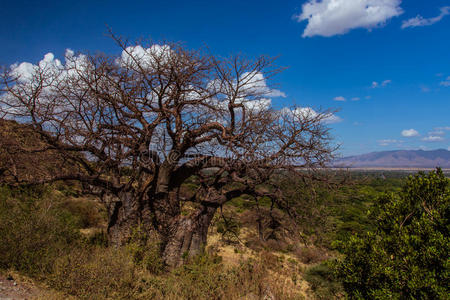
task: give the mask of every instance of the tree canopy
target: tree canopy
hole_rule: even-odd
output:
[[[348,242],[344,242],[341,246],[345,258],[336,264],[337,275],[342,279],[344,287],[351,299],[447,299],[449,292],[448,284],[449,280],[449,258],[450,242],[449,238],[450,196],[450,180],[444,176],[441,169],[426,174],[422,172],[414,176],[410,176],[402,190],[397,194],[388,194],[380,198],[371,214],[376,230],[361,236],[353,236]]]

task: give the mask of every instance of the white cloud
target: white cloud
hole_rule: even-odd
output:
[[[381,86],[384,87],[391,83],[393,81],[391,80],[385,80],[381,82],[381,83],[380,85],[377,81],[373,81],[371,87],[372,88],[377,88]]]
[[[445,135],[445,131],[441,130],[434,130],[436,131],[432,131],[428,133],[431,137],[431,135],[436,135],[440,136],[441,135]]]
[[[391,80],[385,80],[382,82],[382,86],[386,86],[392,82]]]
[[[388,20],[394,17],[401,15],[403,11],[400,6],[402,0],[324,0],[320,1],[316,0],[310,0],[302,6],[302,14],[295,16],[299,23],[307,19],[308,23],[303,33],[302,37],[311,37],[317,35],[327,37],[346,33],[355,28],[365,28],[369,30],[383,25]]]
[[[402,136],[407,137],[414,137],[419,135],[418,131],[417,131],[414,129],[407,129],[409,130],[404,130],[401,132]]]
[[[308,107],[298,107],[293,110],[287,109],[289,108],[285,108],[281,111],[284,113],[292,114],[303,119],[311,118],[315,118],[320,114],[313,109],[314,108]],[[330,124],[342,122],[341,118],[331,113],[325,113],[324,116],[323,120],[325,124]]]
[[[369,100],[373,97],[370,96],[366,96],[365,99]]]
[[[248,94],[255,94],[262,95],[273,98],[281,97],[285,98],[286,94],[279,90],[275,89],[271,89],[267,84],[267,82],[264,76],[261,72],[251,73],[247,72],[242,75],[240,79],[242,86],[243,93]]]
[[[425,137],[421,140],[428,142],[439,142],[444,140],[444,138],[440,136],[430,136],[432,135]]]
[[[148,48],[144,48],[140,45],[134,46],[130,46],[123,50],[121,56],[117,61],[122,67],[130,69],[135,69],[139,67],[148,69],[152,69],[156,68],[157,64],[162,64],[167,63],[170,57],[174,54],[169,45],[160,45],[156,44]]]
[[[389,146],[389,145],[398,143],[399,144],[403,142],[398,140],[392,139],[384,139],[382,140],[378,140],[379,145],[382,146]]]
[[[354,97],[350,100],[355,101],[359,101],[360,99],[360,97]]]
[[[335,101],[346,101],[346,98],[342,96],[338,96],[332,99]]]
[[[259,72],[245,72],[240,76],[239,81],[240,87],[238,96],[235,101],[237,103],[242,103],[248,110],[255,111],[265,110],[271,107],[272,99],[270,98],[286,97],[285,93],[276,89],[272,89],[268,86],[267,81],[263,74]],[[226,91],[227,87],[221,85],[220,81],[212,81],[208,84],[208,88],[220,92],[222,88]],[[211,99],[210,103],[222,109],[228,109],[228,104],[227,99],[221,102],[217,99]],[[238,84],[237,79],[233,84],[233,88]]]
[[[441,136],[445,136],[447,131],[450,131],[450,126],[445,126],[441,127],[435,127],[433,130],[433,131],[428,132],[428,137],[423,139],[423,140],[430,141],[434,140],[439,141],[435,138],[439,138]]]
[[[57,102],[52,96],[58,88],[58,85],[67,79],[75,79],[79,76],[77,71],[82,70],[87,67],[88,62],[83,54],[75,56],[73,50],[67,49],[65,53],[65,63],[63,64],[60,60],[56,59],[53,53],[49,53],[45,54],[43,59],[37,64],[33,64],[28,62],[23,62],[19,64],[14,64],[10,66],[9,76],[13,77],[17,79],[17,84],[11,87],[11,92],[0,94],[0,99],[2,103],[0,107],[0,112],[3,114],[19,115],[25,112],[26,108],[17,101],[19,101],[17,95],[27,96],[34,93],[39,89],[39,96],[35,100],[37,106],[41,105],[55,114],[61,113],[66,104],[61,101]]]
[[[438,16],[431,18],[424,18],[420,15],[417,15],[416,17],[403,21],[401,28],[404,29],[404,28],[413,27],[429,26],[434,24],[438,22],[444,18],[445,16],[450,14],[450,6],[448,6],[440,8],[440,13]]]

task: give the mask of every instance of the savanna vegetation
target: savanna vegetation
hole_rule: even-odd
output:
[[[440,169],[412,176],[399,172],[344,172],[326,168],[335,155],[326,121],[333,117],[332,112],[293,107],[276,110],[267,105],[267,97],[280,92],[269,87],[266,80],[279,71],[271,58],[261,57],[253,60],[238,56],[221,58],[175,45],[130,45],[115,37],[123,53],[119,56],[95,55],[67,53],[65,65],[55,62],[8,69],[2,75],[0,106],[0,270],[5,275],[20,274],[44,285],[58,298],[72,297],[80,299],[341,299],[445,299],[448,294],[448,275],[449,181]]]
[[[299,235],[289,234],[295,224],[286,222],[285,212],[275,208],[272,213],[279,224],[273,226],[270,215],[270,201],[260,204],[260,215],[251,207],[257,204],[246,197],[236,198],[222,208],[222,213],[213,219],[205,252],[194,257],[184,257],[185,263],[179,267],[168,269],[163,263],[157,234],[135,227],[128,243],[120,247],[109,246],[106,233],[107,219],[105,208],[95,197],[84,195],[80,186],[60,183],[46,186],[2,187],[0,209],[0,266],[2,274],[23,274],[60,293],[57,298],[71,296],[82,299],[229,299],[269,297],[273,299],[339,299],[344,297],[359,299],[445,299],[448,291],[448,241],[448,180],[439,171],[402,178],[391,178],[386,172],[381,179],[379,174],[370,174],[337,191],[324,190],[314,203],[304,203],[301,222],[296,223]],[[262,225],[265,238],[257,231]]]

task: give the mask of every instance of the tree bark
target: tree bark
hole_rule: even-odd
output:
[[[217,206],[203,206],[188,216],[181,216],[181,215],[174,219],[163,241],[163,246],[162,253],[163,259],[168,266],[175,267],[183,264],[184,259],[197,255],[203,252],[207,242],[207,236],[209,227],[212,219],[217,209]]]
[[[130,192],[123,192],[116,196],[110,195],[104,196],[108,211],[108,226],[107,230],[110,244],[116,246],[124,245],[128,242],[132,234],[132,231],[139,226],[143,226],[145,230],[151,230],[151,214],[147,203],[141,199],[136,198],[134,194]]]
[[[197,210],[187,216],[181,216],[180,200],[178,192],[173,188],[169,182],[169,167],[165,166],[160,172],[157,185],[155,190],[150,192],[146,195],[146,199],[138,199],[132,192],[124,192],[116,196],[108,196],[105,202],[109,208],[109,215],[108,234],[111,245],[122,245],[128,242],[134,228],[138,226],[145,226],[144,230],[156,230],[159,234],[161,241],[161,253],[164,263],[170,267],[175,267],[181,265],[185,258],[192,257],[203,252],[205,246],[207,241],[207,234],[212,219],[218,207],[218,203],[203,202]]]

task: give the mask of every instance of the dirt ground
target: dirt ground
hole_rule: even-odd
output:
[[[23,279],[14,278],[14,276],[5,275],[0,273],[0,300],[32,299],[38,299],[44,296],[44,293],[41,288],[39,288],[31,282],[24,281]]]

